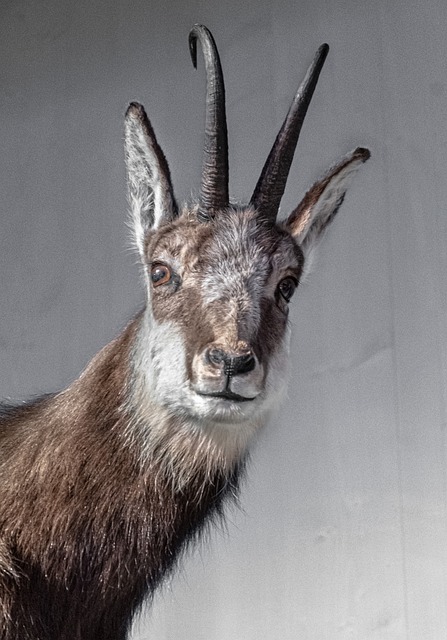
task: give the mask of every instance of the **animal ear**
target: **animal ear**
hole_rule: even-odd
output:
[[[125,152],[128,181],[129,197],[136,242],[141,255],[144,259],[144,241],[146,233],[174,219],[177,214],[177,207],[174,195],[167,161],[156,139],[153,129],[142,105],[132,102],[127,109],[125,120]]]
[[[309,253],[314,247],[323,232],[334,217],[342,203],[351,180],[358,169],[370,156],[369,150],[364,148],[357,148],[341,160],[338,164],[331,168],[325,176],[313,185],[296,208],[290,215],[285,224],[286,228],[300,245],[305,255]]]

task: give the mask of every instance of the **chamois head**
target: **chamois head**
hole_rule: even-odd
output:
[[[228,151],[224,83],[218,52],[212,34],[203,26],[196,25],[189,35],[190,53],[195,67],[197,39],[204,53],[207,79],[205,142],[199,202],[179,209],[175,201],[168,165],[141,104],[132,103],[127,110],[125,141],[130,200],[136,241],[145,272],[148,296],[146,319],[149,329],[143,351],[152,368],[147,380],[152,396],[169,411],[223,428],[245,423],[256,427],[279,396],[284,386],[288,347],[288,306],[305,268],[306,258],[342,203],[350,178],[369,156],[369,150],[358,148],[336,165],[306,193],[305,197],[285,221],[277,222],[276,218],[302,124],[328,50],[328,45],[322,45],[298,90],[265,164],[249,204],[241,207],[230,203],[228,188]]]

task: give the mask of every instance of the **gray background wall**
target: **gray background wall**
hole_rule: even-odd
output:
[[[292,375],[288,402],[257,444],[242,495],[242,509],[229,513],[227,532],[213,533],[210,542],[194,553],[135,627],[133,640],[151,638],[178,640],[352,640],[439,640],[447,635],[446,383],[447,379],[446,213],[447,187],[446,3],[442,0],[318,0],[167,2],[114,0],[2,0],[0,4],[0,274],[0,396],[19,399],[69,384],[98,349],[115,335],[144,299],[128,237],[122,139],[122,115],[131,98],[144,102],[170,163],[178,197],[185,198],[198,187],[203,125],[204,73],[192,70],[187,49],[187,32],[194,22],[205,22],[215,33],[226,74],[231,152],[231,192],[236,199],[248,198],[296,87],[320,42],[329,41],[331,52],[306,122],[282,208],[287,212],[310,183],[336,159],[358,144],[370,145],[374,156],[358,177],[333,228],[321,247],[317,269],[293,303]]]

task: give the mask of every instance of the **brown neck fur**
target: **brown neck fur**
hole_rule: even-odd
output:
[[[150,594],[173,565],[181,549],[197,532],[207,517],[220,514],[224,496],[236,493],[238,468],[229,473],[200,471],[177,491],[154,455],[144,466],[122,437],[133,418],[126,404],[126,396],[130,383],[129,357],[141,321],[138,317],[120,337],[102,350],[79,379],[65,392],[16,411],[0,422],[0,443],[3,457],[0,462],[0,639],[5,640],[116,640],[124,638],[134,613],[146,595]]]

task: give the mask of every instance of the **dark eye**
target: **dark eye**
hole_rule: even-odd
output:
[[[162,285],[167,284],[171,281],[172,275],[172,271],[167,265],[159,263],[154,263],[151,267],[151,271],[150,276],[154,287]]]
[[[295,291],[297,287],[297,281],[293,278],[289,276],[283,279],[278,285],[277,289],[280,294],[285,301],[289,302]]]

